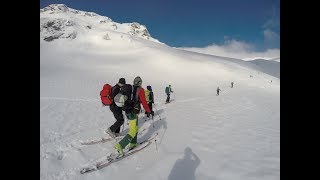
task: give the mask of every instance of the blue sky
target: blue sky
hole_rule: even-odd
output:
[[[280,49],[280,0],[40,0],[40,9],[50,4],[64,4],[71,8],[86,11],[94,12],[100,15],[106,16],[119,23],[134,22],[138,22],[147,26],[151,36],[173,47],[207,47],[213,45],[225,45],[231,42],[239,42],[250,46],[251,50],[258,51],[265,51],[268,49]]]

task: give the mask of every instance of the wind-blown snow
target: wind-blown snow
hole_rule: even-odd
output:
[[[82,179],[94,180],[119,179],[160,180],[164,179],[219,180],[251,180],[255,179],[269,180],[280,179],[280,79],[262,72],[258,66],[246,61],[191,52],[169,47],[151,37],[144,37],[140,34],[132,34],[126,30],[113,30],[99,24],[101,19],[111,22],[109,18],[98,16],[88,16],[70,13],[71,8],[54,5],[52,13],[40,9],[40,29],[49,21],[59,18],[72,20],[74,25],[70,27],[64,26],[64,34],[49,42],[43,38],[52,36],[60,30],[51,29],[40,32],[40,127],[40,178],[44,180],[59,179],[77,180]],[[138,141],[146,139],[155,132],[159,133],[155,142],[145,149],[127,158],[98,171],[86,174],[80,174],[79,169],[113,151],[114,142],[85,146],[80,145],[81,141],[108,136],[103,133],[115,120],[109,108],[101,105],[99,93],[104,83],[116,84],[122,76],[130,84],[137,75],[143,79],[142,87],[151,85],[155,95],[154,120],[143,121],[143,113],[139,117],[139,127],[147,129],[138,137]],[[164,90],[171,83],[174,92],[171,97],[172,103],[164,104],[166,98]],[[70,32],[78,32],[76,38],[61,38]],[[218,86],[222,90],[217,97],[215,91]],[[123,134],[129,130],[125,122]],[[92,29],[85,29],[84,24],[91,25]],[[104,38],[105,33],[109,34],[109,41]],[[234,88],[229,87],[233,80]]]

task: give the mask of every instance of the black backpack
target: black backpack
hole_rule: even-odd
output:
[[[123,85],[120,89],[119,93],[116,96],[115,94],[114,100],[113,98],[115,104],[119,107],[123,107],[124,108],[129,105],[132,98],[132,85],[128,84],[124,84],[126,85]]]

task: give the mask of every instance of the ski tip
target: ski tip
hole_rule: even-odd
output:
[[[96,168],[84,168],[80,170],[81,175],[82,174],[90,172],[96,170]]]

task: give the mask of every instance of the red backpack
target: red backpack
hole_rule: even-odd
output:
[[[111,92],[112,86],[108,84],[106,84],[102,87],[104,88],[100,91],[100,95],[101,99],[103,105],[107,106],[111,105],[113,100],[112,99],[112,94]]]

